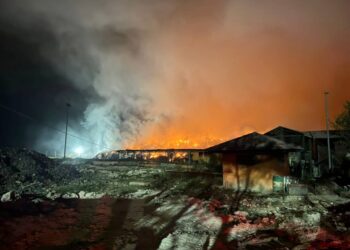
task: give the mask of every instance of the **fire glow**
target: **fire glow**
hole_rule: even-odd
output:
[[[147,141],[148,140],[141,140],[137,142],[130,144],[131,145],[126,144],[124,148],[136,150],[137,149],[203,149],[222,142],[224,141],[224,139],[211,137],[210,139],[204,137],[203,139],[198,139],[193,141],[189,139],[176,139],[178,138],[160,139],[162,138],[156,139],[154,138]],[[152,158],[152,155],[149,157]],[[177,157],[179,156],[181,155],[177,155]]]
[[[327,3],[316,7],[312,4],[303,5],[294,0],[287,4],[267,3],[258,1],[253,4],[246,1],[203,0],[200,5],[195,1],[155,1],[154,5],[145,1],[126,1],[121,5],[109,0],[103,6],[93,1],[86,3],[84,11],[74,14],[64,10],[82,10],[77,1],[73,4],[64,3],[62,8],[57,8],[47,1],[28,4],[20,8],[14,7],[7,11],[9,19],[24,30],[36,27],[36,23],[31,23],[29,17],[36,21],[38,13],[45,12],[42,23],[50,24],[45,30],[51,32],[50,36],[57,38],[57,46],[46,45],[39,55],[44,57],[80,90],[88,91],[93,96],[85,110],[84,117],[80,122],[84,127],[84,136],[107,148],[132,149],[205,148],[253,131],[263,132],[280,125],[301,130],[318,130],[324,127],[323,91],[327,89],[330,93],[330,115],[334,116],[341,111],[343,103],[349,98],[350,77],[348,13],[349,3],[336,4],[329,8]],[[39,144],[59,147],[57,135],[49,140],[44,132]],[[84,146],[84,154],[100,152],[105,148],[88,147]],[[323,20],[319,24],[313,20]],[[39,30],[33,35],[43,33]]]

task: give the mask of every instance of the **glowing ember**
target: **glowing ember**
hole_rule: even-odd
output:
[[[167,157],[167,153],[165,152],[151,152],[149,156],[149,159],[157,159],[161,157]]]
[[[133,149],[167,149],[171,148],[176,149],[203,149],[222,142],[226,140],[221,138],[211,137],[196,138],[195,135],[193,140],[180,138],[174,137],[176,138],[165,138],[159,135],[159,139],[154,138],[150,139],[146,138],[147,139],[141,139],[133,143],[128,144],[124,145],[124,148]],[[175,157],[181,157],[180,155]]]

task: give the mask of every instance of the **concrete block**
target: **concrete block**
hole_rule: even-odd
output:
[[[288,185],[288,194],[291,195],[307,195],[308,193],[308,186],[303,184],[292,184]]]

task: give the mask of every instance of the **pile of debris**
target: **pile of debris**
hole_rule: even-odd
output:
[[[49,158],[44,155],[34,151],[23,148],[22,149],[14,148],[5,148],[0,150],[0,193],[5,193],[13,190],[18,195],[25,193],[30,193],[34,194],[46,193],[45,188],[54,185],[61,185],[79,177],[79,172],[73,167],[62,164]]]

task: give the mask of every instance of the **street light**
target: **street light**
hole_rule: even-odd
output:
[[[81,156],[84,151],[84,149],[80,146],[76,148],[75,147],[74,153],[75,151],[76,157],[81,157]]]
[[[327,139],[328,155],[328,159],[329,171],[331,171],[332,167],[331,155],[330,142],[329,122],[328,102],[328,98],[329,92],[324,92],[325,100],[325,105],[326,121]]]
[[[69,113],[69,109],[71,106],[71,104],[67,103],[66,104],[66,123],[65,136],[64,151],[64,160],[66,157],[66,151],[67,139],[68,125]]]

